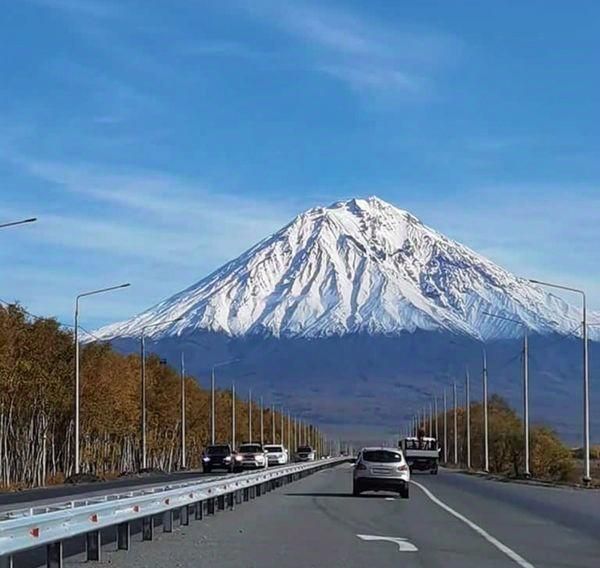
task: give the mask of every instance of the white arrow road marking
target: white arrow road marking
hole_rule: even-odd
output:
[[[400,552],[417,552],[419,549],[405,538],[401,537],[391,537],[371,535],[366,535],[358,534],[357,537],[365,541],[386,541],[394,543],[398,545]]]
[[[506,555],[517,564],[523,568],[535,568],[533,565],[523,558],[517,553],[494,537],[482,528],[438,499],[429,489],[415,481],[411,480],[411,483],[421,489],[429,499],[455,517],[463,522]]]

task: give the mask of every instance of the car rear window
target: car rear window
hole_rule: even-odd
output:
[[[230,451],[229,446],[225,445],[217,445],[213,446],[209,446],[206,451],[209,454],[228,454]]]
[[[253,445],[247,444],[249,445],[244,445],[240,446],[239,451],[243,453],[259,453],[263,451],[260,445]]]
[[[307,446],[302,446],[297,449],[298,453],[309,453],[313,451],[311,447]]]
[[[264,447],[267,452],[283,452],[283,450],[282,446],[278,446],[269,445]]]
[[[380,450],[374,450],[372,451],[364,451],[362,455],[362,459],[363,461],[379,463],[391,463],[398,462],[402,461],[402,457],[400,453],[392,451]]]

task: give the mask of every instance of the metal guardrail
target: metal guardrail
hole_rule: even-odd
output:
[[[13,554],[42,546],[47,546],[47,567],[62,567],[62,541],[80,535],[86,535],[87,560],[100,560],[101,551],[100,530],[115,526],[117,530],[117,549],[129,550],[130,545],[130,522],[142,519],[142,540],[152,540],[155,516],[163,513],[163,530],[171,532],[174,511],[179,509],[180,524],[187,525],[191,511],[196,519],[202,519],[205,514],[214,514],[216,510],[233,509],[235,505],[261,495],[284,483],[288,483],[317,471],[348,460],[341,457],[264,470],[260,472],[235,475],[208,481],[193,481],[106,495],[5,512],[0,515],[0,568],[13,567]]]

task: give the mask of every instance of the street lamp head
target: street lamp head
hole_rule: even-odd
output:
[[[37,221],[37,218],[33,217],[35,218],[28,218],[26,219],[13,222],[4,223],[0,224],[0,228],[4,228],[9,227],[26,224],[31,223]]]

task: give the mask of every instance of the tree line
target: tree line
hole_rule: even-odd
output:
[[[503,398],[493,394],[488,401],[488,413],[489,467],[490,473],[521,477],[524,472],[524,422]],[[572,451],[564,445],[555,432],[545,425],[533,425],[530,429],[530,472],[533,477],[555,481],[565,481],[570,479],[575,466]],[[471,467],[476,470],[484,470],[484,450],[483,403],[473,401],[470,405],[470,423]],[[457,410],[457,443],[458,465],[467,464],[467,415],[465,406],[459,406]],[[446,414],[448,463],[452,466],[454,459],[454,410],[450,409]],[[443,442],[443,430],[444,412],[437,415],[439,441],[442,447],[442,459],[444,455]],[[420,424],[421,429],[429,433],[429,422]]]
[[[74,339],[71,331],[63,329],[54,318],[31,318],[20,305],[0,306],[0,487],[28,487],[60,482],[74,473]],[[138,355],[123,355],[113,350],[109,344],[98,342],[83,345],[80,356],[81,366],[81,471],[101,476],[139,471],[141,459],[140,428],[141,400],[140,359]],[[148,467],[170,471],[180,468],[181,460],[181,377],[178,371],[166,365],[154,354],[146,359],[147,435]],[[194,377],[186,375],[186,451],[189,468],[199,467],[203,448],[210,442],[210,392],[202,388]],[[228,442],[231,437],[232,391],[220,390],[216,394],[216,441]],[[282,415],[275,411],[276,442],[301,439],[300,427],[284,417],[282,433]],[[237,440],[248,439],[248,402],[236,399]],[[260,408],[255,402],[252,406],[252,441],[260,440]],[[271,442],[272,422],[271,409],[264,409],[264,442]],[[316,426],[304,425],[303,436],[316,444],[323,440]]]

